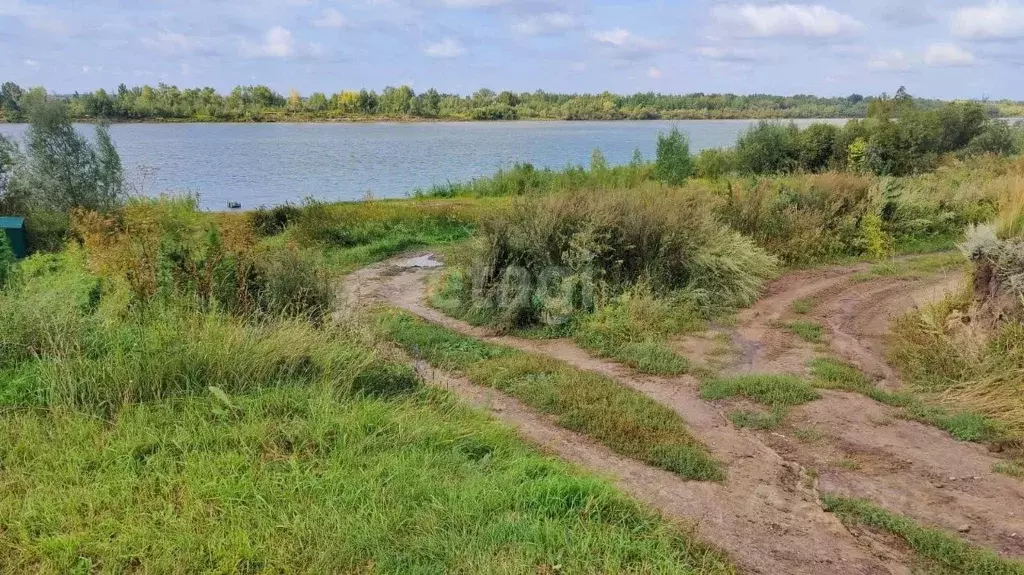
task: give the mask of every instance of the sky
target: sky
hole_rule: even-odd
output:
[[[709,93],[713,92],[836,95],[893,93],[901,84],[918,97],[1024,99],[1024,0],[878,0],[801,2],[535,0],[0,0],[0,81],[12,80],[24,86],[43,85],[57,94],[164,82],[182,87],[211,86],[225,93],[238,84],[265,84],[282,93],[295,88],[303,94],[407,84],[418,92],[434,87],[442,91],[469,94],[483,86],[498,91]]]

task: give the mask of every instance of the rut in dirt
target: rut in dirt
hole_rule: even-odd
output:
[[[694,525],[699,537],[725,550],[745,571],[759,573],[905,573],[905,552],[891,542],[862,533],[853,535],[819,505],[817,490],[862,497],[931,526],[960,531],[965,538],[1009,556],[1024,556],[1024,515],[1024,490],[1018,481],[992,473],[994,458],[983,446],[959,442],[938,429],[897,418],[890,408],[856,394],[825,391],[822,399],[794,409],[789,419],[794,423],[779,431],[756,433],[734,428],[719,406],[698,398],[699,381],[689,376],[666,378],[640,375],[613,362],[593,357],[567,340],[532,340],[496,335],[443,314],[425,304],[426,281],[434,260],[420,259],[384,263],[352,274],[346,288],[346,300],[355,307],[367,299],[387,302],[432,322],[483,340],[558,359],[581,369],[606,375],[677,411],[692,431],[729,470],[725,484],[690,482],[618,455],[558,427],[523,406],[491,411],[517,428],[524,436],[564,458],[613,479],[619,487],[670,517]],[[853,275],[865,269],[862,265],[790,274],[770,285],[766,297],[740,315],[738,325],[730,333],[736,352],[725,371],[806,374],[806,361],[822,352],[799,342],[779,327],[796,299],[813,297],[817,302],[813,316],[827,326],[830,352],[859,366],[887,388],[899,388],[899,379],[883,358],[882,343],[889,317],[942,295],[956,285],[956,277],[942,276],[925,281],[892,280],[856,281]],[[814,426],[824,437],[812,445],[796,440],[790,432],[797,426]],[[471,401],[478,400],[482,390],[463,380],[456,391]],[[858,462],[856,470],[835,464],[850,460]],[[816,485],[809,468],[819,473]]]
[[[663,378],[640,376],[615,363],[593,357],[567,341],[538,341],[496,336],[444,315],[425,304],[425,281],[432,271],[405,260],[371,267],[350,275],[343,298],[349,306],[360,307],[372,301],[383,301],[448,328],[493,343],[504,345],[562,360],[582,370],[598,372],[647,395],[679,413],[696,435],[728,469],[728,478],[723,484],[686,481],[675,475],[617,455],[583,437],[560,428],[513,399],[493,390],[484,390],[460,378],[440,377],[445,383],[457,382],[452,390],[480,406],[482,397],[499,398],[500,407],[491,413],[519,429],[524,436],[565,459],[613,480],[618,487],[671,519],[692,526],[699,538],[725,551],[747,573],[832,573],[849,574],[906,573],[906,554],[885,540],[865,533],[855,537],[832,514],[822,511],[812,477],[800,465],[779,455],[752,434],[736,429],[714,406],[699,399],[697,382],[692,378]]]
[[[924,424],[900,418],[900,411],[856,394],[824,390],[822,399],[794,408],[784,429],[762,434],[765,443],[784,456],[818,471],[821,491],[864,498],[930,526],[938,527],[1009,557],[1024,557],[1024,482],[993,472],[993,465],[1002,461],[984,445],[958,441],[946,432]],[[878,387],[897,391],[904,386],[885,358],[885,338],[891,318],[941,298],[963,286],[962,272],[941,273],[922,279],[877,278],[866,281],[857,275],[867,266],[852,266],[791,273],[770,285],[766,296],[741,315],[734,336],[739,348],[748,350],[730,370],[740,372],[807,374],[807,361],[815,357],[834,356],[849,362],[874,379]],[[797,319],[792,309],[795,300],[810,297],[815,303],[812,313],[800,318],[812,318],[827,328],[828,349],[823,352],[789,333],[779,325]],[[791,432],[797,428],[817,430],[825,435],[822,441],[811,443],[797,441]]]

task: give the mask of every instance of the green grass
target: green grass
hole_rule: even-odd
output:
[[[809,363],[816,387],[859,393],[881,403],[901,409],[900,416],[936,427],[946,431],[956,438],[963,441],[988,441],[998,438],[1001,434],[1000,425],[995,421],[980,414],[964,411],[952,412],[940,406],[929,404],[910,392],[892,392],[875,387],[867,377],[855,367],[831,358],[816,358]]]
[[[740,396],[769,407],[786,408],[802,404],[819,398],[820,394],[805,380],[791,375],[755,374],[706,381],[701,384],[700,393],[702,399],[713,400]]]
[[[810,361],[809,365],[816,387],[841,390],[869,394],[874,387],[869,379],[858,368],[831,358],[817,358]]]
[[[439,368],[462,372],[476,384],[497,389],[514,396],[537,410],[554,416],[559,425],[586,435],[619,453],[673,472],[687,479],[722,480],[725,472],[702,445],[690,435],[683,421],[676,413],[641,394],[600,375],[575,369],[563,363],[482,342],[423,321],[403,312],[387,310],[379,313],[378,322],[384,334],[412,354]]]
[[[768,412],[758,411],[738,410],[729,412],[728,417],[733,424],[738,427],[764,430],[777,428],[781,424],[786,414],[785,410],[781,408],[776,408]]]
[[[892,513],[865,500],[822,494],[822,502],[826,510],[834,513],[845,523],[851,525],[861,525],[886,532],[903,540],[919,556],[945,572],[966,575],[1012,575],[1024,573],[1024,563],[1000,557],[992,551],[974,546],[948,533],[935,529],[922,527],[907,517]]]
[[[305,387],[229,396],[228,403],[210,395],[128,406],[112,422],[65,410],[7,410],[0,420],[0,460],[4,461],[0,495],[0,571],[64,573],[113,572],[526,573],[567,572],[732,573],[728,562],[596,478],[589,477],[526,446],[513,433],[439,392],[425,391],[395,399],[351,398],[343,400]]]
[[[815,443],[821,441],[825,438],[825,434],[818,430],[812,427],[799,427],[792,430],[792,435],[799,440],[808,443]]]
[[[993,465],[992,471],[998,473],[1017,478],[1024,478],[1024,466],[1014,462],[1001,462]]]
[[[823,341],[823,327],[817,322],[809,320],[799,320],[784,324],[785,328],[807,342],[815,343],[819,343]]]
[[[792,309],[795,314],[806,315],[812,311],[816,303],[815,299],[811,297],[795,299],[792,304]]]
[[[958,252],[943,252],[896,260],[892,260],[876,264],[871,267],[869,272],[872,276],[881,277],[890,277],[900,279],[917,279],[942,272],[947,272],[962,269],[966,266],[967,262],[966,258]]]

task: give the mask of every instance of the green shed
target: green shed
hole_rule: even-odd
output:
[[[14,217],[0,216],[0,228],[2,228],[8,239],[15,257],[19,259],[25,257],[27,248],[25,230],[25,220],[21,217]]]

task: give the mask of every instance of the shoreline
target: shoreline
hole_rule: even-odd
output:
[[[782,121],[819,120],[844,120],[863,119],[863,116],[757,116],[701,117],[609,118],[570,119],[562,118],[533,117],[510,119],[476,119],[457,117],[429,118],[427,117],[377,116],[314,117],[295,116],[268,119],[178,118],[110,119],[87,117],[72,118],[72,122],[90,124],[106,123],[111,124],[304,124],[359,124],[382,123],[392,124],[443,123],[491,123],[562,122],[580,123],[597,122],[647,122],[670,121]],[[0,125],[26,124],[25,120],[13,121],[0,118]]]

